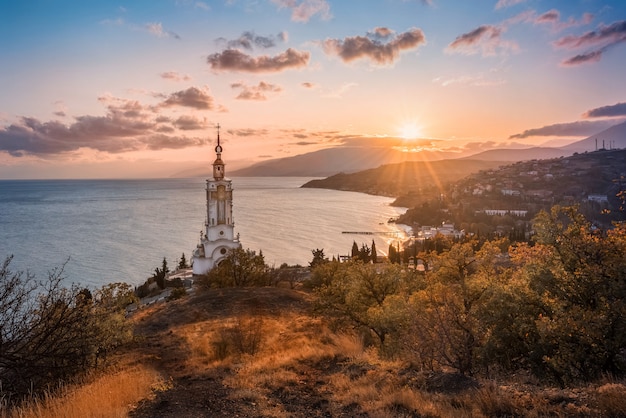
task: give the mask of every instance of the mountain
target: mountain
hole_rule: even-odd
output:
[[[439,160],[458,155],[453,153],[424,151],[420,152],[419,156],[390,148],[372,147],[336,147],[294,156],[271,160],[255,164],[249,167],[228,172],[233,176],[287,176],[324,177],[343,172],[353,172],[376,167],[384,164],[397,163],[418,159],[425,160]]]
[[[386,148],[378,146],[352,146],[329,148],[294,156],[264,161],[246,167],[244,161],[229,161],[227,169],[230,176],[280,176],[325,177],[340,173],[350,173],[378,167],[387,164],[394,164],[410,161],[429,161],[462,159],[501,162],[513,162],[537,159],[548,159],[571,155],[576,152],[592,151],[596,149],[596,137],[598,141],[598,148],[601,148],[603,140],[606,148],[626,148],[626,121],[583,140],[561,147],[541,147],[501,149],[495,149],[474,154],[442,151],[422,151],[415,153],[408,153],[390,147]],[[210,175],[211,166],[190,169],[177,173],[173,177],[182,177]]]
[[[573,152],[579,152],[592,151],[603,148],[608,149],[621,149],[626,148],[626,122],[624,122],[613,126],[599,133],[561,148]]]
[[[560,148],[538,147],[531,147],[533,148],[519,149],[498,149],[490,150],[462,158],[463,159],[467,159],[489,161],[504,161],[513,162],[537,159],[547,159],[570,155],[575,151],[570,151]]]
[[[451,182],[456,181],[478,171],[494,169],[509,162],[484,161],[464,159],[460,160],[448,159],[435,161],[413,161],[386,165],[350,174],[341,173],[322,179],[310,181],[300,187],[307,188],[323,188],[339,190],[361,192],[378,195],[399,196],[409,193],[415,193],[423,195],[438,195],[445,186]]]

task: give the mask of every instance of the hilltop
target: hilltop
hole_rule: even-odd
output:
[[[463,160],[441,160],[429,162],[419,162],[415,161],[384,165],[377,168],[349,174],[341,173],[322,179],[310,181],[300,187],[307,188],[323,188],[347,191],[353,191],[371,194],[397,197],[408,194],[435,195],[444,187],[451,182],[461,179],[472,173],[482,170],[492,169],[506,163],[497,161]]]
[[[415,416],[416,411],[431,417],[456,416],[491,416],[498,411],[523,411],[558,415],[560,410],[582,414],[595,411],[589,404],[597,395],[596,389],[558,389],[535,384],[526,376],[499,383],[494,380],[478,380],[452,373],[419,372],[410,365],[380,358],[349,332],[331,331],[323,317],[314,314],[312,295],[299,289],[267,288],[232,288],[205,290],[193,296],[172,302],[158,304],[142,311],[133,317],[139,342],[125,354],[152,364],[170,384],[142,402],[129,415],[134,418],[196,416],[227,417],[344,417]]]

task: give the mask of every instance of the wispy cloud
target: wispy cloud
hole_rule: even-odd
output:
[[[257,85],[253,87],[241,82],[231,84],[231,88],[235,89],[240,90],[240,92],[236,99],[243,100],[256,100],[263,101],[267,100],[266,93],[277,93],[283,90],[280,86],[262,81]]]
[[[352,82],[348,82],[343,84],[339,87],[339,88],[333,91],[323,94],[322,97],[329,98],[334,98],[334,99],[343,97],[344,94],[354,87],[355,87],[359,84]]]
[[[298,2],[297,0],[270,0],[281,9],[286,8],[291,10],[291,20],[298,22],[308,22],[313,16],[318,15],[324,20],[329,20],[332,16],[330,12],[330,6],[326,0],[302,0]]]
[[[322,48],[326,54],[339,56],[345,62],[350,62],[360,59],[368,59],[379,65],[393,64],[398,58],[401,52],[408,50],[415,49],[426,43],[426,39],[421,29],[414,28],[408,31],[392,37],[392,31],[387,28],[378,28],[364,36],[347,37],[343,39],[327,39],[321,42]],[[389,38],[388,42],[382,42]]]
[[[144,26],[148,32],[158,37],[163,38],[167,37],[177,39],[181,39],[179,35],[173,31],[165,30],[160,22],[155,22],[153,23],[148,23]]]
[[[438,77],[433,80],[433,83],[446,87],[457,84],[460,85],[467,85],[477,87],[484,87],[497,86],[501,85],[506,84],[506,80],[501,78],[490,79],[484,75],[481,74],[477,75],[464,75],[456,77],[448,78]]]
[[[584,113],[583,117],[587,118],[606,117],[613,117],[626,116],[626,103],[616,103],[618,104],[603,106],[598,108],[592,109]]]
[[[572,66],[592,62],[598,62],[602,57],[603,53],[619,44],[626,42],[626,20],[617,21],[607,26],[602,25],[596,30],[586,32],[580,35],[569,35],[561,38],[554,42],[554,47],[572,50],[580,48],[592,48],[563,61],[561,65],[568,66]]]
[[[540,128],[529,129],[519,134],[511,135],[508,139],[518,139],[539,136],[574,136],[578,137],[585,136],[590,136],[608,128],[616,124],[615,120],[604,120],[602,121],[579,121],[568,123],[556,124],[544,126]]]
[[[494,8],[497,10],[513,6],[522,3],[526,2],[528,0],[498,0]]]
[[[459,53],[470,55],[476,54],[480,52],[483,56],[493,56],[511,51],[516,52],[519,48],[516,42],[503,40],[502,35],[505,30],[505,26],[486,25],[482,25],[475,29],[459,36],[446,48],[446,52]]]
[[[531,16],[531,22],[538,25],[545,24],[550,25],[555,32],[561,31],[568,28],[587,25],[593,21],[594,15],[590,13],[584,13],[580,19],[570,17],[566,20],[561,20],[561,15],[559,11],[555,9],[552,9],[540,15],[537,15],[533,12]]]
[[[181,74],[175,71],[168,71],[170,72],[165,72],[160,74],[160,77],[164,79],[176,81],[187,81],[192,80],[190,76],[185,74]]]
[[[235,49],[228,49],[221,52],[209,55],[206,61],[214,71],[235,71],[255,73],[266,73],[277,72],[304,67],[308,64],[310,57],[310,53],[305,51],[300,51],[290,48],[284,52],[275,56],[262,55],[264,56],[253,57]]]
[[[228,49],[239,49],[239,48],[251,51],[255,48],[262,48],[264,49],[276,46],[276,40],[283,42],[287,41],[288,35],[286,32],[281,32],[275,36],[260,36],[250,31],[245,31],[240,37],[236,39],[229,40],[225,38],[221,37],[215,40],[219,44],[225,44]]]

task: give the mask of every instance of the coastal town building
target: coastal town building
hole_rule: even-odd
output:
[[[205,274],[220,263],[227,255],[230,249],[240,248],[239,236],[234,234],[233,205],[233,195],[232,180],[225,177],[225,165],[221,157],[223,149],[220,143],[219,124],[217,124],[217,144],[215,148],[216,158],[213,164],[213,177],[206,180],[206,208],[207,214],[204,231],[200,232],[200,241],[193,253],[191,262],[194,276]]]

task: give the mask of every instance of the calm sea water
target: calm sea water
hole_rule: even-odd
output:
[[[200,178],[187,179],[129,180],[90,180],[0,181],[0,259],[14,254],[11,270],[28,271],[43,279],[48,271],[68,261],[63,272],[68,281],[94,287],[119,280],[136,285],[142,283],[166,257],[172,268],[183,252],[188,259],[198,242],[206,215],[205,180]],[[327,256],[349,254],[353,240],[370,245],[373,237],[379,252],[386,252],[391,238],[383,235],[346,235],[342,231],[398,231],[398,226],[386,222],[405,210],[389,206],[392,199],[351,192],[300,188],[309,178],[233,178],[235,232],[239,233],[243,247],[263,252],[266,262],[277,267],[283,263],[307,265],[312,257],[311,249],[321,248]]]

